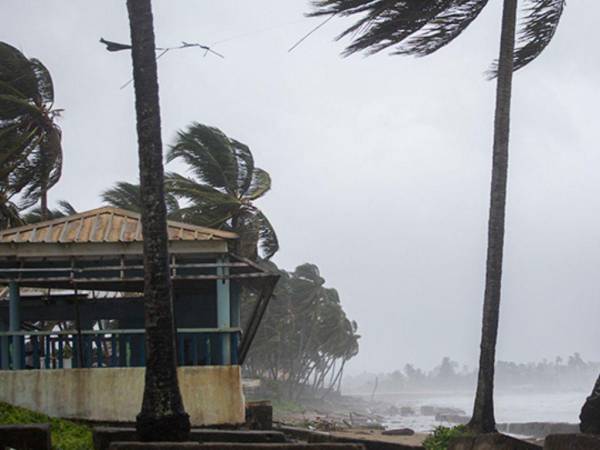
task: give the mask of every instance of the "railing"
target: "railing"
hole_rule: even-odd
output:
[[[120,367],[144,367],[146,358],[144,329],[112,330],[98,330],[24,331],[0,332],[0,370],[84,368]],[[239,328],[220,329],[212,328],[192,329],[181,328],[177,330],[176,347],[179,366],[193,366],[238,364],[238,350],[241,331]],[[19,356],[14,354],[20,348]]]

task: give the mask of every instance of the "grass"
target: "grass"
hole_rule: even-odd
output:
[[[0,401],[0,424],[6,425],[13,424],[42,424],[49,423],[51,427],[52,448],[55,450],[88,450],[93,448],[92,437],[92,432],[90,427],[67,420],[52,418],[43,414],[37,413],[24,408],[18,407]]]
[[[450,428],[441,426],[436,428],[431,436],[427,437],[422,446],[427,450],[447,450],[450,441],[455,438],[460,437],[472,436],[472,433],[463,425]]]

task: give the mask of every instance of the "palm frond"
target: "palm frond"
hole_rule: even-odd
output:
[[[142,208],[141,201],[141,196],[140,185],[127,182],[121,181],[116,183],[113,187],[106,190],[101,193],[102,201],[108,205],[134,212],[141,213]],[[167,184],[165,182],[165,200],[167,211],[167,215],[169,219],[175,219],[179,220],[180,208],[179,202],[174,194],[170,192]]]
[[[258,224],[259,235],[258,248],[260,257],[264,259],[270,259],[279,249],[279,242],[274,228],[266,216],[260,210],[256,209],[256,220]]]
[[[237,167],[236,194],[238,198],[245,196],[252,183],[254,168],[254,161],[253,156],[248,146],[236,140],[231,139],[231,145],[235,159],[236,157]]]
[[[192,204],[186,207],[182,207],[179,211],[180,220],[184,222],[201,226],[223,229],[227,228],[226,222],[230,220],[237,212],[239,208],[231,205],[212,203],[207,203],[203,204]]]
[[[4,197],[0,204],[0,230],[3,229],[15,227],[23,225],[24,223],[23,219],[20,216],[20,212],[18,207],[14,203],[7,200]]]
[[[555,34],[564,10],[566,4],[566,0],[527,0],[524,10],[524,19],[519,28],[518,34],[518,38],[514,55],[514,71],[518,70],[531,62],[539,56],[552,40]],[[498,67],[494,66],[493,71],[494,77]]]
[[[452,8],[448,8],[440,14],[426,26],[412,36],[405,42],[403,48],[393,53],[400,54],[409,54],[417,56],[425,56],[433,53],[451,42],[457,37],[476,19],[487,4],[489,0],[457,0]]]
[[[175,173],[170,172],[165,175],[165,185],[168,192],[177,197],[182,198],[197,204],[217,204],[228,205],[227,208],[236,208],[240,206],[240,201],[234,196],[222,192],[206,184],[198,183],[194,180]]]
[[[347,55],[361,51],[373,54],[394,46],[393,54],[412,54],[422,56],[433,52],[452,41],[474,20],[486,4],[488,0],[405,0],[401,1],[387,0],[313,0],[314,11],[310,15],[321,15],[336,14],[342,16],[360,15],[358,21],[337,37],[338,40],[352,34],[353,40],[343,53]],[[429,43],[424,41],[430,37]]]
[[[15,95],[15,90],[24,98],[34,99],[39,96],[37,79],[30,61],[16,48],[4,42],[0,42],[0,82],[4,83],[0,85],[0,93]],[[10,92],[6,90],[6,85],[11,86]]]
[[[245,198],[252,200],[254,200],[262,196],[271,189],[271,178],[269,173],[259,168],[255,168],[253,172],[251,178],[251,184],[247,190],[246,189]]]
[[[139,184],[135,184],[127,182],[119,181],[112,187],[106,190],[101,193],[101,198],[103,202],[111,206],[135,212],[141,212],[141,197]]]
[[[50,105],[54,103],[54,90],[53,83],[52,79],[48,70],[39,60],[35,58],[31,58],[30,61],[33,70],[37,81],[37,90],[39,94],[41,101],[45,104]]]
[[[178,158],[183,159],[188,165],[192,173],[202,182],[223,190],[234,195],[237,191],[238,170],[232,146],[232,141],[222,132],[218,129],[197,123],[193,123],[189,128],[178,133],[175,144],[171,147],[167,155],[167,160],[171,161]]]
[[[58,209],[66,216],[74,215],[78,213],[78,212],[71,203],[65,200],[59,200],[57,203],[59,207]]]

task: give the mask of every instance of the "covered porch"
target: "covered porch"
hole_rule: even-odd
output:
[[[145,363],[143,292],[143,272],[141,223],[139,214],[113,208],[101,208],[72,216],[0,232],[0,285],[6,286],[0,300],[0,370],[124,367],[143,367]],[[178,362],[180,366],[236,365],[243,362],[277,279],[252,262],[230,253],[228,242],[238,237],[234,233],[170,221],[168,225],[171,277],[174,289],[174,311]],[[255,285],[259,298],[249,322],[241,333],[239,292],[242,284]]]

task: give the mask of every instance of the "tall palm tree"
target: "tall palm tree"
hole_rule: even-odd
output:
[[[102,192],[101,197],[106,204],[119,208],[135,212],[141,213],[142,207],[140,185],[121,181],[116,182],[114,186]],[[165,191],[165,200],[167,211],[167,218],[177,220],[180,218],[180,208],[177,199],[172,193]]]
[[[172,293],[168,259],[168,241],[164,187],[164,172],[162,158],[162,144],[153,18],[150,0],[127,0],[132,49],[133,77],[134,81],[142,210],[141,215],[144,252],[144,302],[147,357],[142,408],[136,419],[136,428],[140,439],[147,441],[182,441],[188,438],[190,427],[189,417],[185,412],[177,379]]]
[[[255,260],[259,255],[265,259],[271,258],[279,247],[277,237],[272,226],[267,218],[254,202],[271,189],[271,178],[267,172],[255,166],[253,156],[248,146],[226,136],[220,129],[194,123],[184,131],[180,131],[174,144],[170,149],[167,156],[168,161],[182,159],[187,165],[193,177],[187,177],[174,173],[167,174],[167,188],[170,193],[186,201],[187,205],[178,211],[182,220],[210,227],[227,226],[240,235],[237,245],[236,253]]]
[[[503,0],[502,27],[499,58],[493,69],[493,75],[497,75],[497,83],[490,207],[489,212],[487,257],[479,371],[473,415],[469,425],[472,430],[479,432],[495,432],[493,394],[495,352],[499,315],[504,234],[511,96],[513,71],[520,69],[540,55],[554,35],[565,5],[565,0],[522,0],[523,20],[518,36],[518,44],[515,50],[517,14],[517,0]],[[352,34],[353,40],[346,50],[346,55],[361,51],[372,54],[393,47],[392,54],[424,56],[433,53],[449,43],[466,29],[478,16],[489,0],[315,0],[312,15],[362,16],[356,23],[342,33],[338,39]]]
[[[28,208],[39,200],[43,218],[47,216],[47,193],[61,178],[62,160],[61,131],[55,121],[62,111],[53,108],[54,98],[54,90],[50,72],[37,58],[27,59],[20,51],[6,43],[0,41],[0,149],[0,192],[2,204],[10,206],[11,198],[21,193],[20,209]]]

